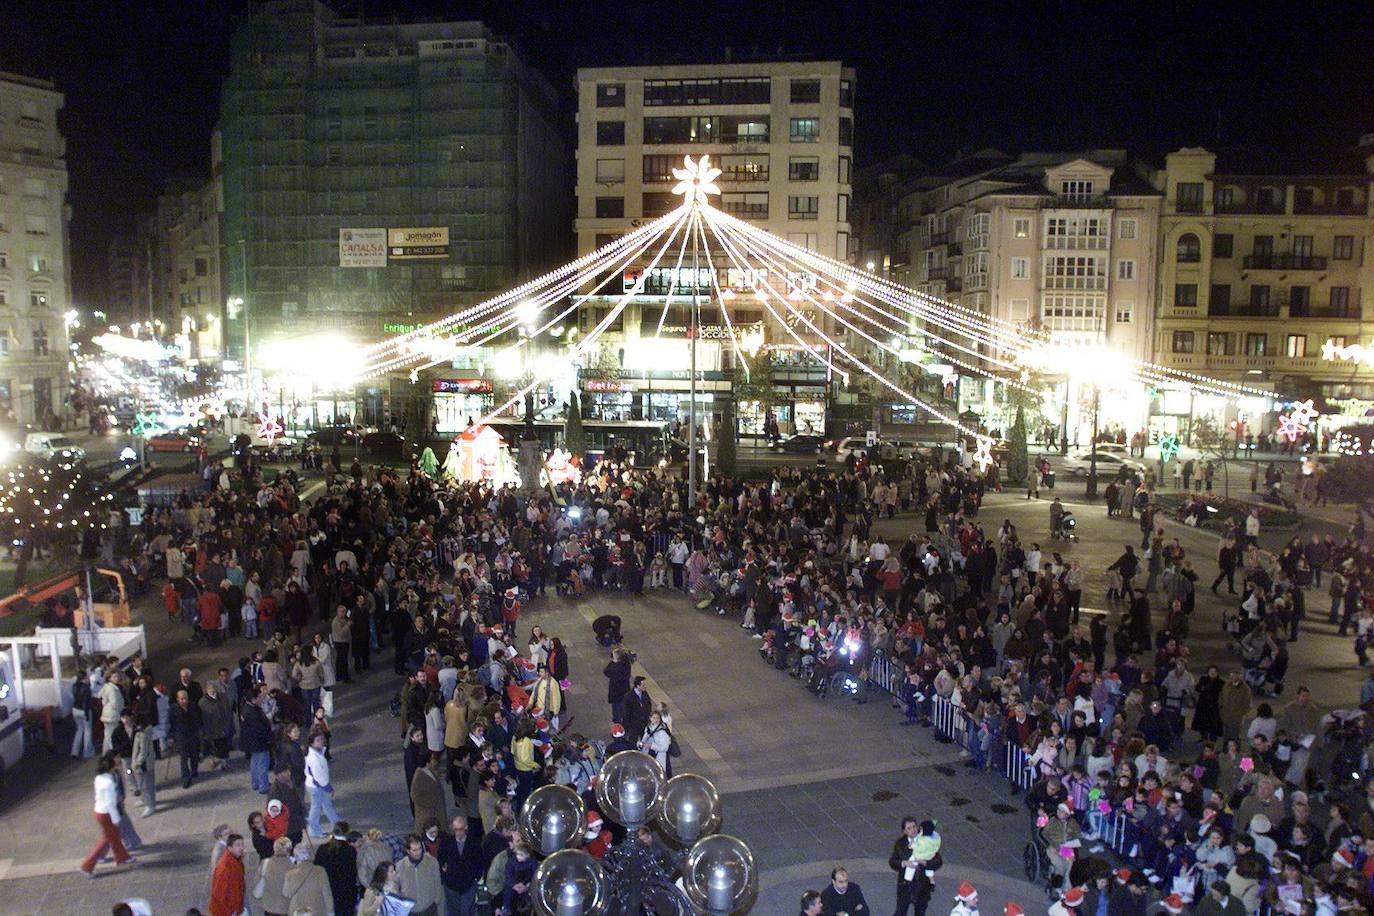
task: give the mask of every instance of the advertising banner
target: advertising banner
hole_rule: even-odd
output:
[[[387,246],[391,260],[406,259],[448,258],[449,252],[449,227],[429,227],[427,228],[392,228],[387,231]]]
[[[358,268],[385,267],[387,262],[387,247],[386,230],[381,228],[340,228],[339,233],[339,266],[346,268]]]

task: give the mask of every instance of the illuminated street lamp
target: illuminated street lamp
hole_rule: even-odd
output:
[[[544,916],[634,916],[657,914],[727,916],[749,912],[758,892],[758,874],[752,854],[744,841],[718,833],[722,815],[718,793],[710,780],[695,774],[682,774],[667,781],[656,759],[640,751],[625,751],[608,758],[595,787],[601,814],[628,827],[627,839],[609,849],[601,862],[563,841],[580,810],[585,825],[585,813],[572,790],[555,786],[562,791],[537,798],[544,788],[532,794],[521,816],[521,829],[527,841],[546,857],[535,873],[532,896],[536,912]],[[682,851],[667,856],[638,840],[638,828],[653,825]],[[674,881],[674,874],[681,874],[681,887]]]

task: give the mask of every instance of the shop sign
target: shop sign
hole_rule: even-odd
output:
[[[416,330],[419,326],[415,324],[391,322],[384,322],[382,326],[383,332],[389,334],[399,334],[408,333]]]
[[[449,254],[449,227],[427,227],[425,228],[392,228],[387,231],[387,248],[391,259],[420,259],[447,258]]]
[[[493,383],[487,379],[456,379],[434,378],[432,382],[432,392],[437,393],[482,394],[489,394],[493,392]]]
[[[1374,400],[1369,400],[1353,398],[1339,399],[1327,398],[1327,404],[1336,407],[1336,415],[1347,417],[1363,418],[1374,414]]]
[[[634,391],[635,385],[631,382],[596,379],[589,379],[584,381],[584,388],[589,392],[629,393]]]
[[[385,267],[387,262],[387,230],[380,228],[339,228],[339,266],[343,268],[362,268]]]

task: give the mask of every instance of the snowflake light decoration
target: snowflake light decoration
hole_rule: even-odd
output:
[[[991,451],[993,446],[993,440],[989,437],[979,436],[976,440],[976,446],[973,460],[979,467],[980,471],[986,471],[989,466],[993,463],[993,459]]]
[[[688,202],[698,204],[707,204],[709,195],[720,195],[721,191],[715,180],[722,174],[721,169],[710,166],[710,154],[704,154],[695,162],[690,155],[684,156],[684,168],[673,168],[672,174],[679,181],[672,190],[673,194],[683,196]]]
[[[282,425],[275,416],[264,410],[257,432],[258,436],[265,440],[269,448],[276,438],[280,436],[284,430]]]
[[[1160,451],[1161,459],[1166,462],[1172,460],[1178,456],[1180,449],[1179,441],[1176,435],[1172,433],[1166,433],[1161,435],[1158,441],[1158,446]]]

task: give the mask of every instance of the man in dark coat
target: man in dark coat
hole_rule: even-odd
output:
[[[603,673],[608,679],[608,702],[611,706],[613,721],[624,724],[624,700],[631,690],[631,678],[632,670],[631,663],[620,649],[615,649],[611,661],[605,666]]]
[[[644,676],[635,676],[632,689],[623,699],[623,723],[628,738],[637,741],[647,728],[652,710],[652,704],[644,688]]]
[[[482,859],[481,841],[479,837],[470,835],[467,817],[455,816],[451,823],[452,832],[443,835],[440,841],[438,858],[445,895],[447,913],[459,916],[472,911],[477,889],[477,881],[481,875]]]
[[[334,916],[354,916],[357,908],[359,883],[356,846],[349,840],[349,827],[345,821],[334,824],[331,838],[317,850],[314,862],[324,870],[328,879],[334,906]]]
[[[933,890],[933,882],[927,872],[932,873],[942,866],[942,859],[938,852],[930,859],[920,863],[913,859],[913,845],[921,829],[915,817],[905,817],[902,823],[902,833],[895,841],[888,865],[897,875],[897,907],[893,916],[906,916],[909,910],[916,916],[925,916]]]
[[[189,691],[184,688],[177,690],[176,701],[170,708],[169,725],[170,735],[175,744],[180,758],[183,789],[189,788],[193,780],[198,774],[203,717],[200,708],[192,702]]]
[[[294,844],[300,842],[306,825],[306,807],[298,790],[293,783],[291,768],[286,765],[278,765],[268,794],[269,802],[273,800],[280,801],[288,812],[287,835]]]
[[[254,687],[246,697],[241,713],[240,734],[240,749],[250,758],[250,781],[254,791],[265,794],[270,790],[270,754],[273,742],[272,727],[261,707],[261,696],[258,688]]]

